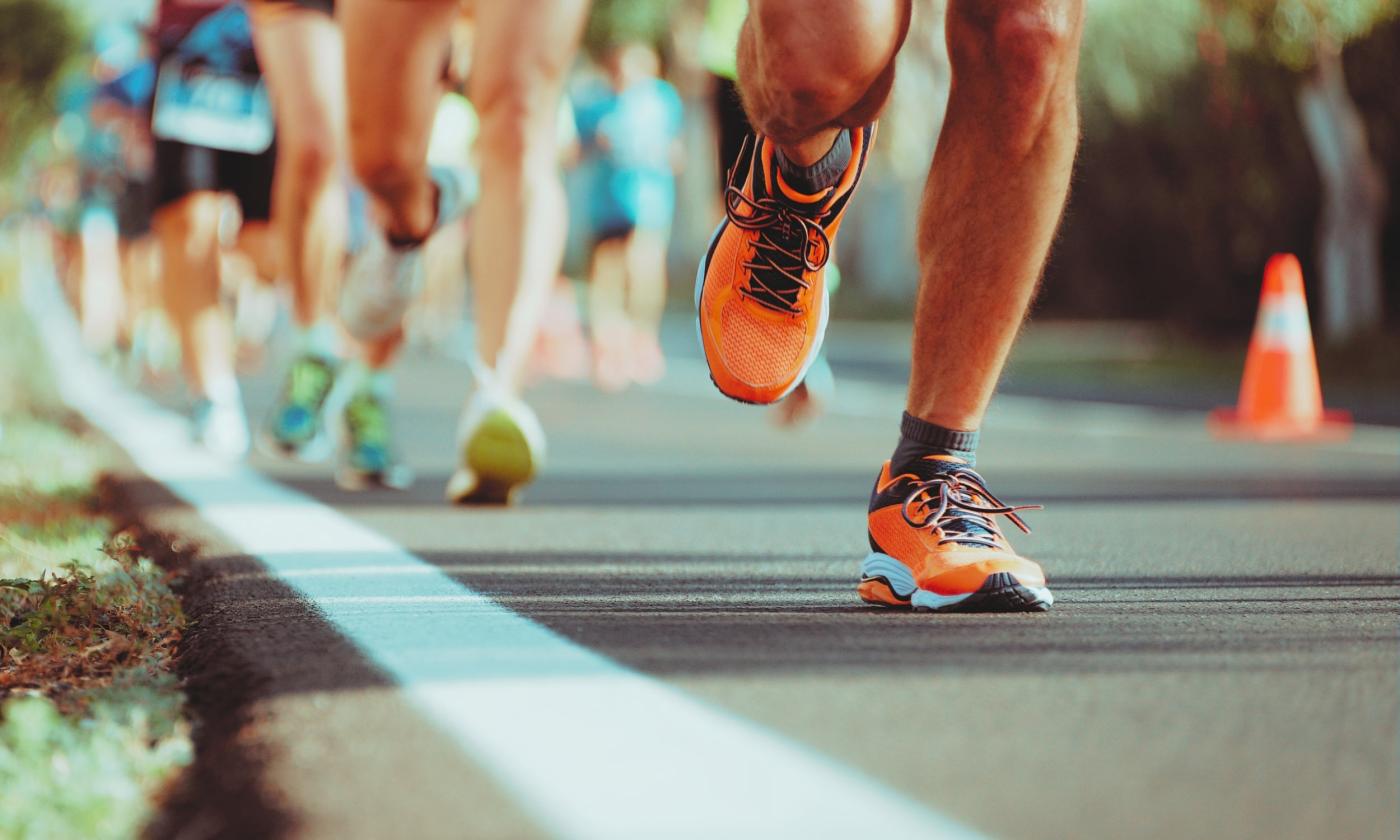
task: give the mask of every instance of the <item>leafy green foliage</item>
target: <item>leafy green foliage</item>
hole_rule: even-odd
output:
[[[154,796],[173,774],[192,760],[192,748],[173,662],[184,616],[163,572],[136,554],[130,541],[120,538],[110,542],[99,563],[68,562],[61,573],[0,580],[0,837],[132,837],[152,812]],[[79,523],[41,528],[59,537]]]
[[[1195,34],[1204,20],[1200,0],[1160,0],[1149,5],[1137,0],[1101,0],[1091,5],[1086,21],[1080,76],[1084,109],[1092,127],[1101,117],[1137,118],[1166,103],[1161,100],[1164,85],[1186,73],[1199,59]]]
[[[182,695],[172,665],[185,620],[166,573],[141,556],[129,536],[110,537],[111,524],[94,509],[94,483],[105,460],[104,450],[59,412],[51,394],[30,390],[45,379],[31,331],[10,310],[0,305],[0,368],[14,367],[13,389],[0,396],[0,655],[0,837],[113,838],[136,836],[154,808],[155,795],[193,757]]]
[[[1366,37],[1386,22],[1400,18],[1400,4],[1392,0],[1097,0],[1089,5],[1081,67],[1081,92],[1092,131],[1106,118],[1134,120],[1149,116],[1152,111],[1181,104],[1171,101],[1172,93],[1184,78],[1209,65],[1222,66],[1237,61],[1290,74],[1311,67],[1316,46],[1324,37],[1342,44]]]
[[[129,542],[119,539],[107,545],[107,557],[113,561],[108,572],[94,574],[77,561],[68,563],[60,575],[45,573],[36,579],[0,579],[0,698],[21,689],[42,690],[54,698],[66,713],[83,713],[95,689],[110,685],[118,673],[137,669],[153,675],[170,669],[182,621],[179,604],[165,583],[163,574],[147,560],[135,557]]]
[[[611,48],[622,44],[639,42],[658,45],[666,38],[677,0],[595,0],[583,36],[584,47],[593,55],[600,56]]]
[[[44,128],[55,115],[58,85],[64,70],[81,49],[81,28],[68,6],[57,0],[0,0],[0,29],[6,46],[0,52],[0,177],[10,173],[36,133]]]
[[[1292,251],[1302,257],[1311,292],[1317,289],[1314,256],[1321,187],[1297,114],[1297,96],[1307,62],[1293,50],[1326,26],[1339,39],[1350,39],[1343,56],[1349,86],[1366,121],[1373,151],[1389,170],[1392,196],[1400,195],[1400,110],[1395,107],[1394,82],[1400,69],[1400,3],[1251,0],[1239,3],[1210,0],[1102,0],[1091,7],[1084,51],[1084,139],[1068,213],[1048,269],[1041,309],[1050,314],[1167,320],[1199,332],[1243,334],[1254,318],[1263,263],[1275,251]],[[1386,294],[1393,311],[1400,292],[1400,214],[1392,211],[1387,222]],[[1303,5],[1327,14],[1306,28],[1294,20]]]
[[[1234,67],[1244,81],[1242,98],[1217,100],[1213,109],[1206,106],[1218,95],[1218,79],[1202,65],[1158,92],[1161,104],[1140,116],[1105,116],[1085,134],[1069,210],[1048,272],[1042,304],[1046,310],[1076,313],[1077,317],[1123,317],[1172,321],[1209,332],[1246,327],[1253,320],[1262,268],[1271,252],[1293,250],[1311,265],[1319,189],[1313,163],[1295,114],[1296,77],[1271,63],[1241,58]]]
[[[1344,43],[1369,34],[1376,26],[1400,16],[1400,5],[1393,0],[1232,0],[1228,3],[1210,2],[1209,24],[1223,35],[1227,47],[1233,52],[1266,56],[1294,70],[1303,70],[1312,65],[1315,48],[1320,41],[1329,40]]]
[[[178,709],[170,709],[169,698],[178,695],[170,685],[123,696],[119,702],[98,701],[81,720],[63,714],[53,702],[39,695],[19,697],[6,703],[0,726],[0,836],[19,838],[124,838],[136,836],[151,811],[150,800],[175,770],[191,761],[191,748],[184,724],[178,724]]]

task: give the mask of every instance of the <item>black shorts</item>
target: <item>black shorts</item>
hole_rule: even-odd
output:
[[[115,214],[119,237],[128,241],[137,239],[145,235],[150,231],[151,205],[151,182],[145,179],[125,178],[115,196]]]
[[[594,246],[613,240],[626,240],[636,229],[636,223],[621,219],[600,223],[593,236]]]
[[[268,221],[271,216],[271,195],[276,156],[276,140],[266,150],[257,154],[240,153],[191,145],[175,140],[154,138],[154,169],[151,180],[150,203],[152,213],[195,192],[208,191],[232,193],[238,199],[244,221]],[[175,49],[167,42],[157,50],[157,67],[161,67]],[[244,72],[257,73],[255,56],[250,45],[246,51]]]
[[[271,195],[276,153],[276,145],[257,155],[225,151],[190,145],[176,141],[157,139],[155,143],[155,169],[153,179],[153,208],[157,210],[190,194],[201,191],[230,192],[238,198],[245,221],[268,221],[271,215]]]

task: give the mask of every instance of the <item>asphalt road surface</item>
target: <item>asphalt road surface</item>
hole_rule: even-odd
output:
[[[439,501],[452,465],[452,431],[469,382],[460,363],[412,353],[399,372],[399,435],[419,481],[407,492],[350,494],[336,488],[328,468],[254,459],[255,468],[385,536],[496,603],[709,706],[783,737],[977,832],[1004,837],[1287,837],[1392,838],[1400,834],[1397,762],[1400,658],[1400,433],[1361,428],[1349,443],[1273,446],[1211,441],[1200,415],[1012,397],[998,402],[984,429],[979,468],[1007,502],[1045,504],[1015,545],[1045,566],[1058,601],[1046,615],[929,615],[864,608],[854,594],[869,484],[894,441],[902,394],[893,383],[844,381],[832,414],[797,432],[776,428],[764,410],[723,401],[694,359],[677,358],[661,386],[604,397],[585,384],[546,384],[531,394],[551,439],[547,470],[517,509],[461,510]],[[154,487],[135,488],[132,495],[162,527],[176,527],[202,544],[204,629],[239,690],[241,737],[260,744],[256,793],[275,811],[269,831],[313,837],[530,836],[558,831],[522,793],[441,736],[388,679],[309,607]],[[266,376],[249,383],[249,411],[260,418],[273,392]],[[556,761],[547,745],[521,737],[523,762]],[[869,836],[886,836],[881,813],[869,814]],[[411,605],[401,615],[406,633],[420,618]]]

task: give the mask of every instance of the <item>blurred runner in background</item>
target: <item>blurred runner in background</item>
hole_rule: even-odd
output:
[[[637,42],[609,46],[601,61],[607,80],[582,91],[574,104],[583,154],[590,159],[590,212],[594,243],[590,272],[590,312],[595,382],[605,391],[620,391],[632,382],[650,384],[660,380],[666,367],[658,335],[666,296],[666,256],[676,199],[675,171],[681,164],[682,101],[672,86],[659,78],[660,59],[651,45]]]
[[[995,521],[1002,514],[1025,530],[1016,508],[1002,504],[973,469],[979,425],[1035,289],[1065,202],[1079,133],[1075,84],[1084,0],[948,0],[946,33],[955,82],[923,199],[918,240],[920,264],[910,391],[898,445],[878,476],[869,507],[868,530],[871,551],[863,563],[859,594],[870,604],[926,609],[1040,610],[1053,601],[1040,566],[1014,552]],[[698,271],[700,338],[714,383],[735,400],[763,404],[781,400],[800,384],[820,350],[828,318],[829,290],[824,280],[838,228],[863,171],[910,22],[911,0],[875,0],[823,5],[817,15],[806,0],[752,0],[739,42],[739,85],[747,115],[756,128],[732,173],[726,191],[726,214]]]
[[[127,377],[137,382],[148,369],[161,369],[165,363],[160,354],[166,324],[160,319],[159,248],[151,232],[153,155],[149,116],[156,75],[155,61],[137,51],[115,76],[100,83],[93,113],[94,122],[104,125],[119,138],[120,158],[113,171],[112,186],[119,254],[119,268],[124,302],[120,314],[121,337],[127,353]]]
[[[588,379],[592,366],[592,350],[585,329],[575,280],[569,275],[571,252],[578,240],[587,237],[588,208],[579,202],[580,187],[588,180],[587,165],[582,163],[577,121],[570,91],[566,90],[560,99],[558,122],[558,159],[563,176],[569,224],[566,228],[565,255],[555,284],[542,311],[525,378],[527,385],[543,379],[574,381]]]
[[[505,502],[536,474],[544,454],[544,435],[533,412],[518,397],[541,311],[559,271],[565,234],[564,201],[557,165],[556,114],[564,78],[572,61],[587,9],[587,0],[553,0],[522,4],[488,1],[474,5],[476,29],[467,91],[481,120],[478,147],[481,193],[470,251],[478,357],[474,366],[476,388],[463,411],[457,439],[458,466],[446,490],[453,502]],[[342,0],[342,22],[346,39],[351,147],[356,172],[372,195],[386,236],[352,266],[341,303],[349,331],[365,340],[387,339],[401,332],[403,315],[422,284],[422,246],[433,232],[464,213],[470,190],[444,170],[428,168],[426,158],[430,132],[439,101],[450,28],[459,9],[458,0]]]
[[[334,0],[251,0],[249,5],[258,57],[271,97],[278,135],[272,207],[279,273],[290,287],[294,328],[293,353],[278,397],[259,436],[271,453],[306,461],[324,460],[335,448],[337,432],[343,437],[336,479],[344,488],[406,487],[412,476],[393,448],[389,411],[392,383],[386,371],[372,370],[358,360],[345,364],[346,349],[328,307],[340,290],[351,230],[345,109],[344,46],[334,15]]]
[[[247,16],[242,6],[209,0],[161,0],[154,27],[158,67],[151,122],[155,139],[154,228],[161,244],[163,297],[179,338],[188,385],[194,398],[195,437],[214,453],[227,458],[241,458],[249,447],[249,435],[234,367],[232,326],[219,298],[222,275],[221,228],[225,207],[223,194],[230,193],[237,199],[241,221],[237,237],[256,256],[260,250],[249,242],[270,219],[271,189],[275,156],[273,115],[259,75]]]
[[[408,343],[419,346],[431,346],[451,357],[466,360],[472,358],[474,342],[468,299],[466,266],[472,215],[468,213],[461,218],[445,224],[424,245],[424,287],[411,306],[405,322]],[[479,129],[479,118],[473,105],[466,95],[467,76],[470,70],[475,24],[468,9],[463,8],[454,19],[450,30],[449,55],[444,67],[443,90],[434,118],[427,156],[429,167],[440,172],[453,172],[474,189],[477,166],[475,144]]]
[[[43,193],[48,200],[57,267],[62,284],[77,315],[86,345],[108,361],[116,361],[129,344],[131,304],[123,268],[128,244],[148,232],[149,210],[142,205],[140,192],[149,173],[149,139],[133,129],[145,116],[144,102],[127,103],[121,82],[140,61],[141,38],[133,27],[112,23],[97,26],[89,41],[92,59],[84,72],[70,74],[60,90],[59,103],[62,114],[53,131],[51,147],[57,158],[49,169],[53,179]]]

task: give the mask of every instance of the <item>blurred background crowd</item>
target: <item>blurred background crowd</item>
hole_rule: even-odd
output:
[[[1261,267],[1273,251],[1297,252],[1308,278],[1314,328],[1325,355],[1367,372],[1392,373],[1400,364],[1394,327],[1400,316],[1400,66],[1400,4],[1390,0],[1091,0],[1081,73],[1085,136],[1068,212],[1036,310],[1037,317],[1101,321],[1111,330],[1152,329],[1201,342],[1243,340],[1255,315]],[[734,42],[747,5],[741,0],[596,0],[561,130],[561,164],[569,173],[572,236],[558,301],[541,340],[541,370],[559,376],[581,375],[579,341],[606,355],[606,323],[621,317],[655,320],[669,275],[678,309],[719,210],[724,124],[733,115]],[[0,225],[41,218],[52,236],[56,263],[94,349],[120,357],[140,377],[172,369],[176,345],[161,325],[159,249],[150,236],[151,98],[154,90],[152,0],[0,0]],[[837,318],[889,318],[907,315],[915,280],[911,216],[938,134],[949,81],[940,0],[916,0],[914,23],[872,168],[842,240]],[[228,294],[247,361],[255,361],[280,316],[265,247],[251,227],[245,237],[228,237]],[[464,229],[437,241],[427,297],[415,318],[415,339],[449,345],[459,341],[464,305],[459,276]],[[626,255],[593,248],[608,220],[605,183],[620,170],[647,183],[642,214],[652,235]],[[452,88],[444,93],[433,157],[468,165],[475,120],[470,102]],[[625,314],[619,289],[638,273],[646,277],[640,310]],[[574,325],[569,312],[592,303],[591,333]],[[468,20],[457,51],[471,50]]]

